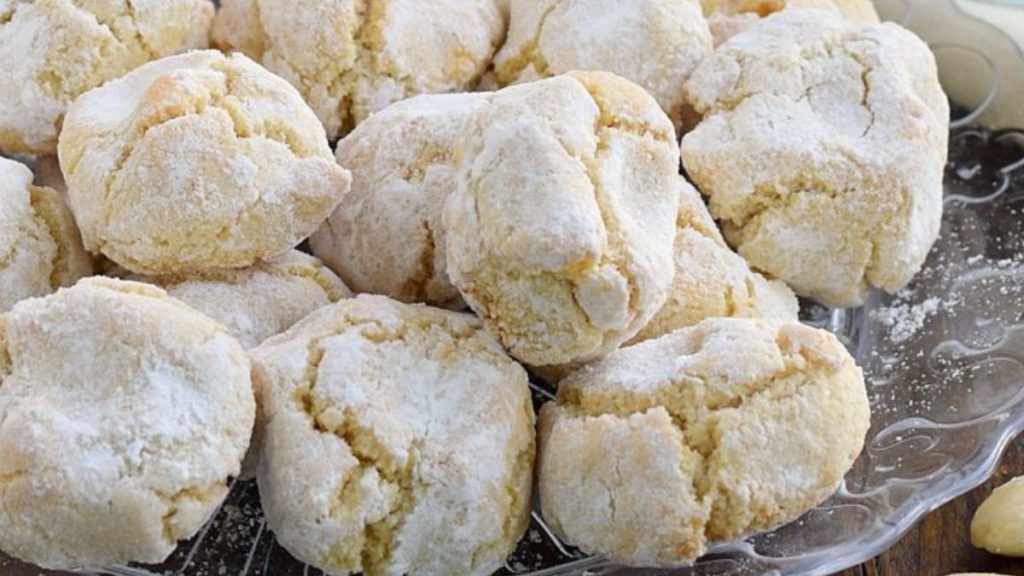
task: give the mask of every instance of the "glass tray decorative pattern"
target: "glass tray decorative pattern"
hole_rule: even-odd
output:
[[[1024,61],[1017,46],[997,29],[963,14],[950,0],[893,0],[879,3],[881,13],[915,30],[932,45],[940,65],[943,83],[958,106],[952,128],[942,235],[926,266],[911,286],[894,296],[874,292],[861,309],[830,311],[811,305],[802,312],[804,320],[837,333],[856,356],[867,376],[874,413],[867,446],[837,494],[791,525],[736,543],[719,545],[691,567],[672,570],[630,570],[587,557],[563,545],[545,528],[537,512],[526,536],[499,575],[568,575],[671,574],[681,576],[742,576],[760,574],[819,575],[834,572],[866,560],[888,548],[924,514],[980,484],[990,475],[1008,442],[1024,428],[1024,130],[999,125],[1024,126],[1024,100],[1013,87],[1024,81]],[[277,545],[262,516],[254,482],[239,483],[211,522],[161,566],[104,568],[80,573],[122,576],[321,576],[321,571],[299,564]],[[9,576],[49,574],[1,556],[0,573]],[[535,399],[542,403],[550,393],[537,387]]]

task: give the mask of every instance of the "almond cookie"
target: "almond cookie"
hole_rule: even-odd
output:
[[[154,277],[128,276],[132,280],[154,284],[166,290],[168,294],[220,323],[247,349],[254,348],[269,337],[283,332],[310,313],[320,308],[353,295],[344,283],[317,259],[301,252],[293,250],[282,257],[259,263],[252,267],[243,269],[215,270],[194,274]]]
[[[145,63],[189,48],[204,47],[212,20],[213,5],[207,0],[96,0],[85,2],[66,0],[18,0],[0,4],[0,62],[4,71],[4,80],[0,85],[0,152],[29,154],[54,154],[64,114],[70,103],[80,95]]]
[[[27,298],[48,295],[60,287],[73,284],[79,279],[92,274],[92,263],[82,246],[79,233],[71,214],[59,193],[49,188],[33,186],[33,173],[25,166],[15,161],[0,157],[0,313],[7,311],[19,301]]]
[[[199,50],[204,50],[210,48],[211,40],[211,32],[216,13],[216,6],[208,0],[196,0],[190,19],[189,28],[189,33],[186,41],[188,49]]]
[[[471,113],[487,101],[485,94],[441,94],[418,96],[391,106],[371,117],[338,143],[337,161],[353,172],[352,189],[325,224],[310,239],[313,252],[334,270],[357,292],[381,294],[406,302],[421,302],[449,308],[464,307],[461,297],[448,279],[442,218],[443,204],[455,186],[452,148],[462,124]]]
[[[895,24],[852,26],[825,10],[781,11],[723,45],[695,71],[686,85],[691,102],[705,119],[682,140],[682,158],[688,174],[710,201],[711,214],[722,223],[726,238],[752,266],[788,283],[797,293],[830,306],[853,306],[862,303],[869,285],[893,292],[905,286],[920,268],[939,231],[942,213],[942,182],[947,151],[949,106],[939,85],[934,57],[922,40]]]
[[[678,202],[676,146],[672,123],[650,95],[637,86],[608,72],[581,72],[511,87],[489,96],[487,103],[468,117],[455,147],[457,188],[448,198],[444,215],[449,278],[491,331],[519,361],[539,367],[595,360],[636,335],[664,303],[673,276],[672,253]]]
[[[862,374],[845,348],[831,334],[794,323],[733,318],[717,319],[615,352],[562,380],[556,401],[542,407],[539,426],[539,488],[543,516],[558,535],[587,552],[605,555],[616,562],[641,566],[673,566],[700,557],[709,543],[736,539],[792,521],[833,492],[862,449],[869,423],[869,407]]]
[[[242,348],[220,326],[149,285],[92,277],[48,297],[21,302],[0,319],[0,502],[0,549],[16,557],[50,569],[99,566],[132,561],[150,563],[163,561],[180,541],[192,537],[227,495],[229,478],[238,474],[240,462],[248,444],[255,414],[249,363]]]
[[[534,454],[534,417],[525,373],[472,316],[365,295],[326,307],[251,352],[255,381],[262,409],[263,448],[258,480],[264,511],[277,539],[291,554],[332,574],[492,574],[514,548],[528,523]]]
[[[974,546],[998,555],[1016,557],[1024,557],[1024,477],[1019,477],[996,489],[982,504],[978,509],[971,524],[971,541]]]
[[[747,30],[756,24],[761,18],[786,9],[819,9],[828,10],[838,14],[853,24],[879,23],[879,17],[871,0],[700,0],[716,46],[720,45],[733,36]]]
[[[223,0],[213,31],[214,43],[225,50],[240,50],[296,86],[319,117],[331,139],[341,136],[367,117],[393,103],[418,94],[464,91],[473,86],[488,66],[505,33],[506,17],[496,0],[365,0]]]
[[[615,73],[647,89],[678,126],[682,118],[685,101],[683,83],[700,62],[712,52],[712,37],[697,0],[637,0],[626,2],[619,0],[527,0],[512,3],[508,39],[495,57],[493,79],[500,86],[547,77],[576,70],[601,70]]]
[[[697,324],[707,318],[726,317],[768,318],[791,321],[798,321],[799,304],[793,291],[781,281],[769,279],[750,268],[746,261],[728,247],[698,193],[688,182],[680,178],[680,205],[675,242],[675,276],[666,302],[661,309],[630,343],[635,343],[659,337],[679,329]]]
[[[241,55],[225,56],[213,50],[168,57],[148,64],[79,98],[69,109],[59,143],[60,163],[68,185],[71,206],[80,225],[87,250],[101,254],[131,271],[151,275],[248,266],[259,260],[283,255],[316,230],[347,192],[351,175],[335,163],[321,125],[292,86]]]

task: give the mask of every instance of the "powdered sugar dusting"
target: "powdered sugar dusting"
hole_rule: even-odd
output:
[[[892,306],[878,309],[872,312],[873,316],[890,330],[890,337],[893,342],[902,342],[908,340],[922,329],[927,319],[933,315],[940,307],[942,300],[937,297],[932,297],[918,304],[912,304],[898,299]]]

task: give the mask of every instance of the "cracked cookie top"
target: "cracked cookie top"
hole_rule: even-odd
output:
[[[181,541],[193,536],[226,495],[228,478],[236,475],[249,440],[256,412],[248,361],[242,348],[219,325],[149,285],[92,277],[48,297],[21,302],[0,318],[0,549],[29,562],[54,569],[136,562],[153,563],[163,561]]]
[[[682,158],[688,174],[710,201],[711,214],[722,223],[726,239],[755,267],[787,282],[797,293],[831,306],[852,306],[861,303],[870,285],[893,291],[902,288],[920,268],[939,231],[942,209],[942,180],[947,151],[949,107],[938,81],[935,59],[923,41],[895,24],[852,26],[825,10],[795,10],[776,13],[723,45],[696,70],[686,85],[690,102],[705,119],[682,140]]]
[[[32,172],[25,166],[15,161],[0,157],[0,313],[7,311],[20,300],[49,294],[61,287],[73,284],[79,279],[92,274],[92,262],[82,246],[78,230],[70,213],[59,193],[49,188],[34,186]]]
[[[493,79],[499,86],[543,78],[576,70],[601,70],[615,73],[641,86],[651,93],[678,126],[681,122],[685,100],[683,84],[696,65],[712,51],[712,39],[698,0],[644,0],[624,2],[619,0],[532,0],[512,3],[508,39],[495,57]]]
[[[60,164],[66,177],[72,209],[80,225],[87,250],[102,254],[127,269],[141,274],[169,274],[219,268],[240,268],[287,252],[316,230],[347,192],[351,175],[334,161],[321,125],[292,86],[238,53],[227,57],[213,50],[168,57],[148,64],[79,98],[69,110],[59,142]]]
[[[580,72],[507,88],[488,97],[488,103],[474,112],[465,123],[455,147],[457,188],[449,197],[444,215],[449,277],[491,331],[518,360],[538,367],[588,361],[607,353],[635,335],[663,304],[673,275],[672,247],[678,203],[676,146],[672,123],[653,99],[639,87],[608,72]]]
[[[658,339],[621,349],[563,379],[556,400],[542,407],[539,426],[539,491],[544,518],[560,536],[587,552],[603,554],[617,562],[647,566],[671,566],[697,558],[711,542],[731,540],[792,521],[832,493],[861,450],[869,424],[869,407],[862,374],[847,351],[831,334],[794,323],[751,319],[713,319]]]
[[[213,38],[218,47],[242,51],[296,86],[322,121],[330,139],[342,136],[358,123],[392,103],[418,94],[463,91],[472,87],[486,69],[505,34],[506,16],[497,0],[277,0],[224,0],[214,25]]]
[[[164,289],[167,293],[225,326],[230,334],[237,338],[245,350],[253,348],[268,338],[286,330],[313,311],[353,295],[344,283],[316,258],[294,250],[281,257],[259,263],[250,268],[206,271],[201,273],[153,277],[129,276],[131,280],[154,284]]]
[[[262,452],[258,480],[267,520],[282,545],[298,558],[333,574],[489,574],[500,567],[524,532],[529,514],[534,452],[534,419],[525,370],[510,359],[473,316],[365,295],[324,308],[252,351],[255,381],[261,406]]]
[[[4,71],[4,80],[0,85],[0,150],[8,153],[51,154],[55,152],[63,115],[69,104],[80,95],[145,63],[190,48],[205,48],[214,10],[213,4],[206,0],[13,0],[0,4],[0,62]]]
[[[707,18],[715,46],[720,45],[733,36],[747,30],[753,26],[762,18],[783,10],[792,9],[818,9],[827,10],[838,14],[851,23],[864,24],[880,22],[872,0],[701,0],[704,14]]]
[[[355,291],[385,295],[406,302],[421,302],[449,308],[464,307],[461,296],[448,279],[442,218],[443,204],[455,186],[453,159],[454,142],[465,119],[475,110],[487,102],[487,95],[477,93],[423,95],[395,104],[373,115],[337,144],[337,161],[353,172],[352,189],[325,224],[310,239],[313,252],[336,271]]]
[[[706,319],[721,317],[766,318],[793,321],[798,321],[799,304],[793,291],[781,281],[767,278],[753,269],[726,244],[698,192],[685,179],[679,177],[680,200],[675,241],[675,274],[666,303],[630,343],[637,343],[659,337],[681,328],[695,325]]]

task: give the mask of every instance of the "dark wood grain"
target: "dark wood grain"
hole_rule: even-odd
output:
[[[970,544],[969,526],[975,510],[994,489],[1014,477],[1024,475],[1024,436],[1011,445],[995,475],[981,487],[935,511],[903,538],[897,545],[881,556],[859,567],[843,572],[840,576],[940,576],[961,572],[988,572],[1016,576],[1024,576],[1024,559],[1001,558],[973,548]]]

